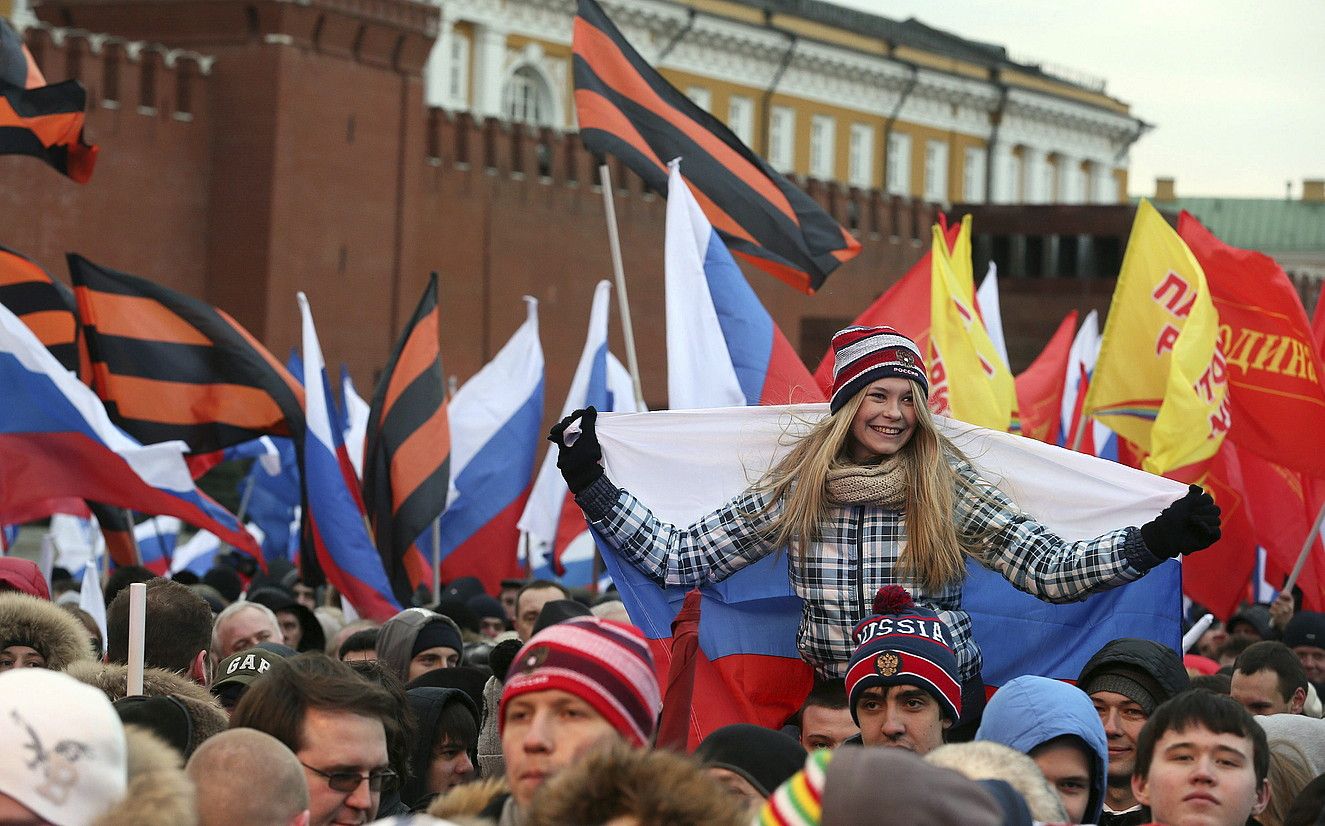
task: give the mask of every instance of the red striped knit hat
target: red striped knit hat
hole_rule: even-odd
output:
[[[834,414],[858,392],[876,380],[889,377],[898,377],[912,380],[920,384],[927,395],[928,389],[927,375],[922,356],[914,341],[893,328],[885,326],[852,326],[837,332],[831,341],[834,354],[834,376],[829,410]]]
[[[654,670],[653,662],[643,635],[633,627],[593,617],[578,617],[549,627],[536,634],[524,645],[511,665],[502,692],[499,709],[499,730],[504,731],[506,706],[511,700],[523,694],[549,690],[565,691],[585,701],[626,738],[638,746],[646,745],[653,736],[661,706],[661,692]]]
[[[857,721],[857,703],[867,688],[906,685],[918,687],[932,695],[947,718],[956,722],[961,712],[961,688],[958,662],[950,644],[951,632],[933,610],[915,604],[907,591],[900,586],[890,585],[878,590],[872,607],[874,614],[857,625],[853,633],[856,647],[849,660],[845,681],[852,718]]]

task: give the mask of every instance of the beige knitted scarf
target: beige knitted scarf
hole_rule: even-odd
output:
[[[877,465],[866,466],[848,465],[830,468],[825,483],[825,490],[830,500],[839,505],[870,504],[886,508],[899,508],[904,505],[908,478],[905,465],[900,457],[895,456]]]

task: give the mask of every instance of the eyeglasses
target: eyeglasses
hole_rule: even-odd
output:
[[[366,775],[354,772],[327,772],[300,762],[303,767],[326,779],[329,787],[333,790],[344,793],[353,793],[363,781],[368,781],[370,792],[378,792],[395,788],[399,776],[394,770],[384,769],[371,772]]]

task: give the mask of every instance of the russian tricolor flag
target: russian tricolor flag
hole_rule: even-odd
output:
[[[354,471],[345,448],[340,428],[333,426],[333,405],[327,382],[325,364],[306,296],[301,292],[298,299],[302,320],[303,354],[307,426],[304,438],[304,479],[307,491],[308,524],[317,561],[328,580],[354,607],[358,614],[379,622],[385,621],[401,610],[393,594],[377,550],[369,533]]]
[[[518,526],[527,537],[531,571],[537,577],[558,577],[568,585],[590,585],[592,581],[592,542],[582,513],[574,501],[556,465],[557,452],[555,446],[548,449]],[[609,353],[607,344],[611,282],[599,281],[594,293],[585,345],[561,413],[563,418],[577,409],[593,406],[602,411],[635,412],[636,406],[627,375],[622,385],[624,370]]]
[[[825,399],[806,367],[753,291],[725,244],[709,222],[681,174],[679,160],[673,160],[670,166],[665,251],[668,372],[668,396],[670,409],[719,407],[821,401]]]
[[[176,516],[196,526],[213,532],[261,561],[261,552],[233,516],[196,489],[183,455],[188,446],[179,440],[144,447],[114,425],[96,395],[61,366],[24,323],[0,305],[0,387],[4,387],[4,404],[0,406],[0,523],[49,499],[74,496],[141,512]]]
[[[607,477],[648,505],[659,519],[676,526],[690,525],[743,490],[789,448],[795,438],[827,412],[825,405],[668,411],[630,416],[602,416],[596,421]],[[787,552],[777,550],[720,582],[703,584],[694,697],[690,742],[721,725],[739,720],[776,728],[801,703],[809,686],[809,670],[799,658],[796,640],[802,605],[790,582]],[[995,686],[1021,673],[1073,679],[1091,653],[1115,636],[1145,637],[1176,648],[1181,635],[1180,567],[1169,560],[1134,583],[1070,604],[1048,604],[1017,590],[1002,577],[974,564],[964,589],[963,606],[971,615],[984,658],[984,681]],[[938,425],[971,459],[978,471],[1055,533],[1070,540],[1096,536],[1114,528],[1146,522],[1186,489],[1177,482],[1029,439],[939,418]],[[662,589],[604,544],[603,557],[631,617],[650,640],[660,674],[667,674],[671,625],[689,589],[681,585]],[[705,687],[726,684],[725,692]]]
[[[1069,355],[1062,402],[1058,445],[1070,448],[1075,446],[1081,452],[1117,461],[1118,457],[1117,436],[1103,424],[1091,419],[1078,444],[1077,433],[1081,428],[1082,407],[1101,346],[1101,338],[1096,311],[1092,310],[1086,316],[1073,341]]]
[[[521,576],[518,521],[528,501],[536,452],[542,440],[541,425],[544,396],[544,357],[540,341],[536,300],[526,296],[527,319],[494,358],[464,384],[448,402],[452,445],[451,460],[454,490],[441,519],[442,579],[448,582],[462,576],[479,577],[488,593],[497,593],[501,579]],[[431,528],[417,543],[424,551],[432,547]]]

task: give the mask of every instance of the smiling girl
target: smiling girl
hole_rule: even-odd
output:
[[[605,478],[594,428],[596,410],[578,411],[553,428],[549,438],[560,446],[558,465],[588,519],[621,556],[661,585],[697,586],[716,582],[782,547],[789,548],[789,577],[804,605],[797,643],[802,656],[824,677],[842,676],[852,651],[852,627],[870,612],[870,599],[882,586],[898,584],[908,589],[916,603],[936,610],[953,634],[953,645],[967,691],[978,689],[981,661],[961,599],[968,557],[998,572],[1016,587],[1049,602],[1069,602],[1137,579],[1165,559],[1206,547],[1219,537],[1219,510],[1197,486],[1143,528],[1125,527],[1088,541],[1067,542],[1039,524],[975,471],[960,450],[938,431],[927,407],[928,381],[923,359],[914,342],[890,327],[850,327],[834,335],[834,380],[828,415],[812,427],[761,479],[731,502],[687,528],[664,524],[643,503]],[[582,435],[568,447],[563,437],[567,426],[579,418]]]

